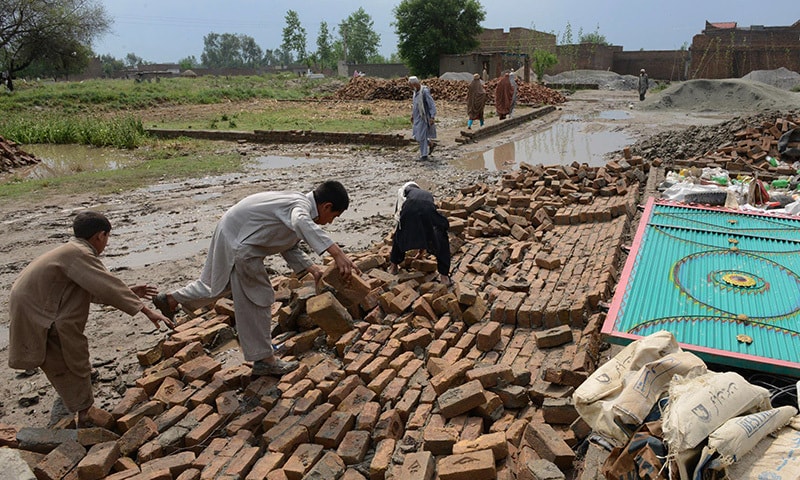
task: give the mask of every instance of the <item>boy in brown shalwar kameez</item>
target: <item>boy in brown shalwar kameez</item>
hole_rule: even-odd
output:
[[[94,401],[91,382],[91,368],[88,340],[84,333],[91,303],[110,305],[132,316],[140,312],[146,315],[158,328],[160,321],[172,328],[172,322],[161,314],[147,307],[139,298],[150,298],[158,292],[154,287],[143,285],[130,288],[108,271],[99,258],[108,242],[111,225],[104,215],[91,211],[83,211],[76,216],[73,222],[74,239],[37,258],[28,265],[13,284],[9,299],[10,329],[9,356],[8,364],[11,368],[26,370],[41,368],[69,411],[78,414],[78,425],[83,426],[87,421]]]

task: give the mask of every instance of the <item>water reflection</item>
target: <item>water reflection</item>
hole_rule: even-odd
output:
[[[591,166],[603,166],[606,162],[604,156],[608,153],[619,150],[630,144],[632,139],[626,133],[611,131],[612,126],[597,122],[573,121],[568,118],[566,122],[558,122],[524,139],[499,146],[489,151],[470,154],[455,161],[456,165],[470,170],[485,169],[492,171],[508,170],[518,166],[520,162],[549,165],[557,164],[568,165],[574,162],[587,164]],[[624,115],[628,112],[620,111]]]

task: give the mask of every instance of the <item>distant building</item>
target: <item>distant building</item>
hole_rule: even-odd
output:
[[[747,27],[739,27],[736,22],[706,22],[704,30],[692,38],[691,55],[690,78],[739,78],[755,70],[771,70],[783,67],[796,72],[800,72],[800,20],[789,26],[772,26],[754,25]]]

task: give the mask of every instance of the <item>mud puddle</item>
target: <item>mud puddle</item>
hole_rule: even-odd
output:
[[[523,139],[501,145],[485,152],[475,152],[454,161],[454,165],[471,170],[486,169],[490,171],[512,170],[522,163],[552,165],[567,165],[576,162],[594,167],[606,164],[606,155],[633,143],[632,137],[618,130],[614,120],[630,120],[632,113],[622,110],[607,110],[589,115],[563,115],[558,121]]]
[[[40,159],[40,163],[18,171],[17,175],[22,178],[31,179],[47,178],[78,173],[88,171],[116,170],[135,163],[138,161],[133,154],[122,150],[71,144],[31,144],[25,145],[24,150]]]

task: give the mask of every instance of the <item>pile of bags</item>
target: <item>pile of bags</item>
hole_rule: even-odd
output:
[[[682,350],[671,332],[661,331],[631,343],[616,356],[593,373],[574,393],[575,406],[581,416],[592,428],[598,443],[613,447],[602,469],[607,479],[664,479],[699,480],[737,478],[800,479],[800,419],[794,406],[771,407],[769,390],[749,383],[737,372],[710,372],[705,363],[694,354]],[[753,450],[760,452],[742,461]]]

